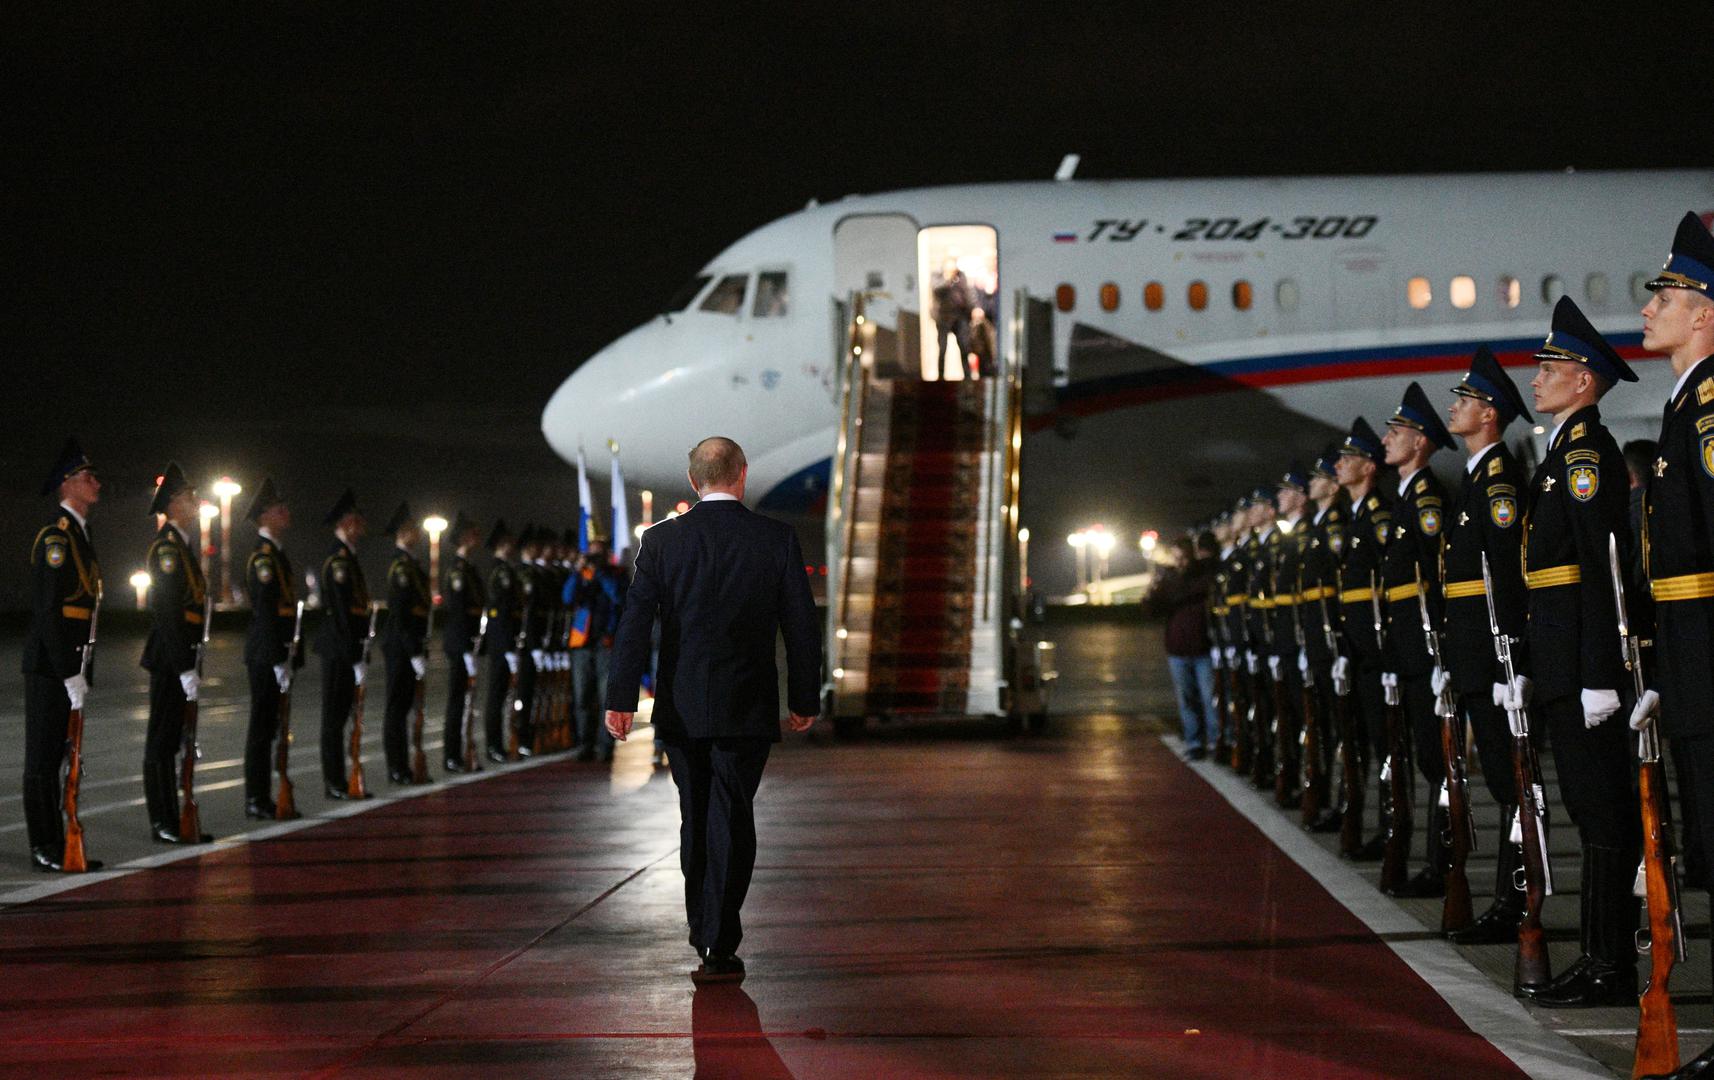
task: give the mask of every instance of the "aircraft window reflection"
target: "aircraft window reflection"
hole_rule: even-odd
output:
[[[700,310],[718,314],[736,315],[742,308],[747,282],[747,275],[738,274],[723,277],[709,293],[700,306]]]
[[[1501,303],[1507,308],[1517,308],[1521,301],[1521,283],[1516,277],[1509,275],[1502,275],[1499,281],[1499,295]]]
[[[1449,299],[1453,307],[1461,310],[1473,308],[1476,300],[1476,286],[1473,278],[1467,275],[1459,275],[1452,278],[1449,285]]]
[[[1057,310],[1063,313],[1070,312],[1075,308],[1076,300],[1076,288],[1068,283],[1061,283],[1056,290],[1055,297]]]
[[[1119,288],[1116,283],[1108,282],[1101,286],[1099,292],[1100,307],[1105,311],[1110,312],[1116,311],[1120,302]]]
[[[1161,283],[1157,281],[1150,281],[1145,285],[1143,294],[1145,306],[1149,311],[1159,311],[1164,305],[1164,289]]]
[[[1608,280],[1606,274],[1599,272],[1588,274],[1585,283],[1585,292],[1587,300],[1594,305],[1603,305],[1607,303],[1609,294]]]
[[[1239,280],[1233,284],[1232,297],[1234,306],[1237,310],[1246,311],[1251,308],[1253,300],[1253,293],[1251,284],[1246,280]]]
[[[701,292],[711,279],[711,275],[698,275],[675,292],[663,310],[668,314],[683,311]]]
[[[1206,308],[1208,301],[1208,287],[1206,283],[1199,280],[1191,283],[1188,290],[1188,303],[1193,310],[1201,311]]]
[[[1296,310],[1300,300],[1300,290],[1294,279],[1286,278],[1280,280],[1276,287],[1276,303],[1280,310],[1288,312]]]
[[[1653,276],[1645,273],[1634,273],[1630,278],[1630,293],[1634,302],[1640,305],[1646,305],[1653,296],[1645,285]]]
[[[788,274],[783,271],[758,273],[757,286],[753,311],[753,315],[760,318],[783,317],[789,314],[789,301]]]
[[[1547,275],[1542,279],[1541,292],[1543,302],[1550,305],[1555,304],[1565,291],[1563,283],[1560,277],[1556,275]]]
[[[1411,308],[1419,310],[1426,309],[1432,301],[1432,287],[1427,277],[1412,277],[1407,283],[1407,299]]]

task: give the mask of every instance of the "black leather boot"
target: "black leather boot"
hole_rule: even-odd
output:
[[[44,778],[32,777],[25,779],[23,789],[24,810],[28,839],[32,854],[32,860],[39,870],[57,869],[65,847],[62,818],[60,813],[59,794],[56,782]],[[41,859],[35,857],[38,852],[44,855],[55,865],[44,866]]]
[[[1574,977],[1557,986],[1551,984],[1533,997],[1538,1004],[1556,1008],[1578,1008],[1612,1006],[1635,1006],[1637,1000],[1635,936],[1638,913],[1637,899],[1631,894],[1636,862],[1621,849],[1589,844],[1584,849],[1583,893],[1589,898],[1586,961]]]
[[[178,843],[180,839],[178,831],[178,812],[176,794],[172,785],[172,764],[146,760],[143,765],[143,775],[146,805],[153,840],[162,843]]]
[[[1450,860],[1447,838],[1449,831],[1449,812],[1436,804],[1430,811],[1426,840],[1426,862],[1423,868],[1397,888],[1390,891],[1389,895],[1402,898],[1434,898],[1446,895],[1445,879]]]
[[[1652,1074],[1645,1076],[1641,1080],[1714,1080],[1714,1046],[1710,1046],[1695,1058],[1684,1064],[1678,1069],[1668,1074]]]
[[[1580,910],[1580,956],[1552,979],[1540,986],[1522,985],[1516,988],[1516,996],[1535,1001],[1545,994],[1559,994],[1583,978],[1583,970],[1592,961],[1590,935],[1592,899],[1595,890],[1592,885],[1589,849],[1586,845],[1582,849],[1582,878],[1579,890]]]
[[[1447,938],[1455,944],[1468,945],[1513,943],[1517,940],[1519,923],[1525,911],[1525,892],[1520,883],[1522,860],[1521,847],[1505,838],[1501,840],[1497,860],[1493,902],[1470,926],[1448,933]],[[1502,806],[1502,829],[1508,828],[1515,807]]]

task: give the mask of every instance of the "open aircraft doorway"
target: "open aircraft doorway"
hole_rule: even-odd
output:
[[[996,229],[985,225],[946,225],[923,228],[918,235],[919,310],[926,314],[925,326],[931,332],[921,335],[921,368],[924,381],[956,381],[993,374],[997,346],[996,319],[998,315],[998,250]]]

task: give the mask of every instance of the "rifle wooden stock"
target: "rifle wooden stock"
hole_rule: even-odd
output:
[[[84,725],[84,710],[80,707],[70,711],[67,736],[67,767],[63,802],[66,819],[62,869],[66,872],[88,872],[83,830],[79,819],[78,804],[82,767],[81,760],[81,747]]]
[[[1273,713],[1274,690],[1267,684],[1261,659],[1258,655],[1258,670],[1252,677],[1251,737],[1253,742],[1252,768],[1250,774],[1251,783],[1259,790],[1265,790],[1273,784],[1273,744],[1277,716],[1271,718],[1265,714]]]
[[[1301,773],[1302,787],[1300,806],[1300,821],[1306,826],[1312,824],[1323,810],[1326,800],[1326,778],[1322,765],[1322,726],[1318,698],[1313,676],[1307,674],[1302,681],[1301,707],[1303,718],[1301,749],[1303,757]]]
[[[1362,755],[1364,750],[1350,704],[1351,691],[1348,687],[1346,694],[1336,696],[1336,711],[1341,747],[1341,785],[1343,805],[1339,848],[1341,854],[1349,858],[1357,855],[1363,845],[1362,822],[1366,793],[1366,778]]]
[[[507,736],[506,756],[509,761],[519,759],[521,702],[518,695],[519,676],[517,671],[510,671],[508,678],[508,687],[503,707],[506,715],[508,729]],[[520,652],[518,662],[520,669],[525,657]]]
[[[276,820],[293,820],[299,816],[295,803],[294,787],[289,775],[289,761],[291,701],[290,689],[281,691],[278,714],[279,718],[279,729],[275,752],[275,767],[279,782],[275,816]]]
[[[1446,766],[1448,802],[1449,858],[1445,882],[1446,893],[1442,913],[1442,932],[1448,932],[1468,927],[1474,920],[1467,869],[1472,833],[1463,741],[1464,722],[1454,709],[1454,715],[1441,717],[1442,750]]]
[[[200,704],[196,701],[187,701],[185,706],[180,768],[180,805],[179,836],[182,843],[196,843],[202,835],[199,809],[194,794],[194,772],[197,750],[197,728]]]
[[[1227,669],[1227,677],[1230,685],[1228,693],[1232,720],[1232,733],[1230,766],[1236,773],[1248,773],[1250,755],[1248,741],[1249,706],[1243,683],[1240,679],[1235,664]]]
[[[426,672],[424,677],[417,679],[414,694],[413,746],[411,767],[412,771],[412,782],[416,784],[425,784],[429,782],[428,766],[423,744],[425,720],[425,694]]]
[[[1212,751],[1215,761],[1228,761],[1230,754],[1230,747],[1228,739],[1228,727],[1231,704],[1225,668],[1221,667],[1215,671],[1214,686],[1216,725],[1214,744]]]
[[[361,749],[362,729],[364,720],[367,677],[365,683],[357,686],[354,692],[351,728],[348,745],[349,768],[348,772],[347,795],[354,799],[363,799],[367,797]]]
[[[1283,808],[1291,805],[1293,778],[1290,764],[1297,734],[1291,729],[1283,665],[1281,661],[1282,678],[1272,680],[1272,690],[1274,714],[1274,753],[1273,784],[1276,804]]]
[[[1639,999],[1640,1012],[1632,1078],[1673,1072],[1679,1067],[1678,1030],[1668,985],[1683,946],[1665,779],[1659,757],[1639,764],[1639,786],[1643,821],[1644,871],[1647,893],[1649,975]]]
[[[1410,736],[1400,703],[1395,699],[1386,703],[1385,720],[1388,740],[1387,775],[1388,813],[1380,881],[1382,891],[1392,891],[1405,885],[1413,821],[1413,814],[1410,778]]]
[[[1522,837],[1522,858],[1525,880],[1525,911],[1518,929],[1518,945],[1514,971],[1514,983],[1519,986],[1540,986],[1551,980],[1552,974],[1541,918],[1547,887],[1547,869],[1542,861],[1543,839],[1539,834],[1538,806],[1536,798],[1538,769],[1535,752],[1526,735],[1513,737],[1513,758],[1514,778],[1519,794],[1519,818]]]

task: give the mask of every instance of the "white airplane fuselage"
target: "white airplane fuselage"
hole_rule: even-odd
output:
[[[1653,436],[1672,378],[1668,364],[1640,353],[1641,285],[1663,262],[1675,222],[1687,210],[1714,210],[1714,172],[1638,172],[1162,181],[1057,181],[939,187],[847,198],[785,216],[741,238],[706,265],[702,287],[681,310],[652,319],[594,354],[568,377],[543,410],[543,434],[564,458],[617,439],[627,476],[666,503],[689,496],[684,454],[703,435],[724,434],[743,444],[750,460],[750,502],[783,514],[817,514],[835,441],[834,374],[845,343],[836,305],[850,285],[836,280],[835,228],[857,215],[902,215],[921,227],[982,224],[998,232],[998,340],[1006,342],[1018,290],[1057,306],[1053,316],[1053,406],[1029,416],[1022,523],[1047,536],[1089,520],[1112,520],[1116,528],[1175,527],[1224,503],[1240,489],[1276,475],[1289,457],[1306,457],[1359,414],[1380,426],[1413,378],[1442,401],[1479,342],[1492,346],[1528,394],[1530,355],[1545,335],[1553,302],[1565,292],[1636,366],[1643,382],[1615,390],[1602,409],[1620,440]],[[787,275],[789,301],[783,314],[757,303],[758,274]],[[725,278],[740,275],[749,283],[734,311],[704,311]],[[1116,304],[1102,303],[1107,284],[1116,286]]]

